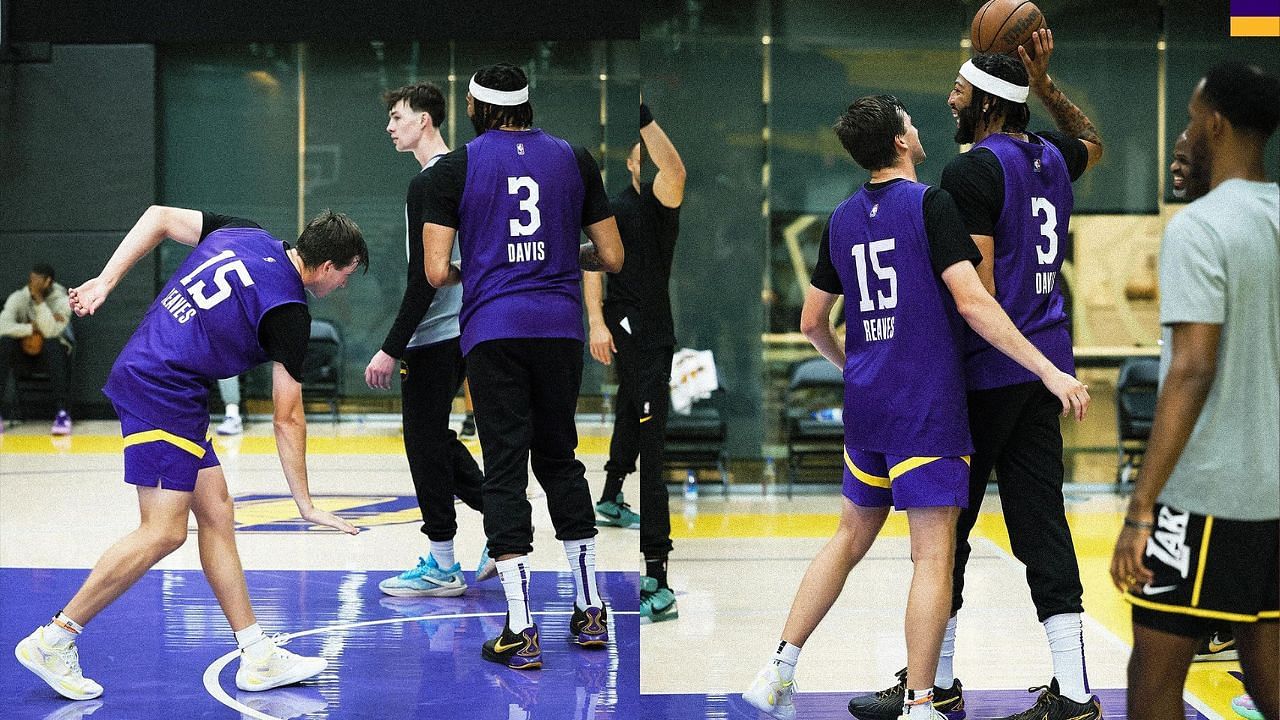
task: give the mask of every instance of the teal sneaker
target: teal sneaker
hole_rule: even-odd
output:
[[[463,594],[467,587],[461,571],[461,565],[455,562],[452,567],[445,569],[440,568],[433,555],[428,555],[426,559],[420,558],[417,566],[394,577],[385,579],[379,583],[379,589],[385,594],[397,597],[455,597]]]
[[[496,562],[489,554],[487,543],[482,550],[481,557],[476,570],[475,579],[477,583],[497,575]]]
[[[599,520],[598,524],[607,525],[637,530],[640,526],[640,515],[632,511],[624,499],[623,493],[619,493],[614,501],[605,501],[597,503],[595,507],[596,513]]]
[[[659,588],[656,578],[644,576],[641,581],[641,601],[640,620],[641,624],[647,624],[677,619],[679,615],[676,599],[673,591],[669,588]]]

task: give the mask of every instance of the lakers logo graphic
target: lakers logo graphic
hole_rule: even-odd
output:
[[[315,506],[333,513],[361,529],[387,525],[422,522],[416,498],[407,496],[369,495],[313,495]],[[293,499],[288,495],[249,495],[235,498],[236,530],[243,532],[338,532],[327,527],[317,526],[300,517]]]

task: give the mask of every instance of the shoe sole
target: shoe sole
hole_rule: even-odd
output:
[[[618,519],[607,516],[597,512],[597,526],[601,525],[621,528],[626,529],[639,529],[640,523],[625,523]]]
[[[572,640],[573,643],[581,647],[594,649],[603,648],[607,645],[608,638],[607,635],[594,635],[586,636],[587,639],[584,640],[582,634]]]
[[[455,597],[463,595],[468,587],[464,584],[459,587],[444,587],[421,590],[417,590],[410,588],[379,588],[382,593],[394,597],[410,598],[421,597]]]
[[[518,670],[530,670],[541,669],[543,664],[541,658],[518,665],[513,664],[507,659],[493,652],[487,647],[482,647],[482,656],[485,660],[506,666],[511,669]]]
[[[299,683],[316,676],[325,670],[328,665],[327,660],[324,660],[317,670],[305,673],[297,673],[280,677],[267,684],[250,687],[242,684],[237,674],[236,687],[240,690],[247,692],[260,692]]]
[[[1216,653],[1210,653],[1195,655],[1192,662],[1206,662],[1229,661],[1234,661],[1238,660],[1239,655],[1237,650],[1227,650]]]
[[[101,692],[90,695],[76,695],[60,687],[59,683],[48,672],[41,664],[26,657],[23,652],[23,645],[27,643],[25,639],[15,647],[15,657],[21,664],[47,684],[53,690],[66,699],[77,701],[91,700],[101,696]]]
[[[890,711],[886,713],[881,713],[877,711],[857,709],[851,706],[847,709],[851,716],[860,720],[899,720],[901,716],[901,711]],[[964,720],[967,716],[967,712],[963,709],[948,712],[935,708],[937,712],[944,716],[949,720]]]
[[[763,713],[776,720],[794,720],[796,717],[796,712],[793,705],[790,707],[793,709],[789,712],[778,712],[776,708],[767,704],[762,701],[758,703],[749,697],[747,693],[742,694],[743,701],[753,708]]]

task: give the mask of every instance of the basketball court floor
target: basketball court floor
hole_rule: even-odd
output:
[[[726,500],[713,490],[691,506],[673,497],[673,541],[670,581],[678,596],[680,619],[642,627],[641,705],[644,718],[701,718],[766,719],[738,697],[774,651],[792,599],[808,563],[836,528],[839,498],[833,494],[798,496],[794,499],[729,496]],[[851,574],[839,601],[804,647],[796,672],[798,717],[805,720],[849,720],[846,704],[852,695],[888,688],[906,662],[902,623],[911,570],[905,513],[893,513],[869,554]],[[1026,689],[1048,684],[1053,672],[1043,628],[1037,621],[1020,564],[1012,557],[996,494],[988,494],[974,534],[974,548],[967,570],[965,605],[959,615],[955,669],[964,686],[968,720],[1001,717],[1030,708],[1037,696]],[[1068,491],[1068,510],[1083,578],[1088,679],[1109,720],[1126,719],[1124,689],[1130,642],[1129,608],[1110,583],[1108,569],[1126,500],[1108,492]],[[1229,700],[1243,691],[1237,662],[1194,663],[1185,696],[1187,718],[1235,718]]]
[[[328,659],[327,671],[300,685],[249,694],[235,689],[235,641],[201,572],[195,536],[90,624],[79,644],[84,673],[106,687],[97,701],[64,701],[12,658],[12,646],[61,607],[108,544],[137,526],[136,493],[122,482],[121,444],[117,422],[83,422],[71,438],[51,438],[44,423],[31,423],[0,434],[0,646],[0,716],[8,720],[169,720],[173,718],[334,719],[474,718],[488,720],[584,720],[639,718],[638,532],[603,527],[596,546],[600,589],[610,608],[610,646],[589,651],[567,642],[574,585],[537,484],[531,483],[535,530],[531,603],[540,628],[545,665],[541,671],[518,672],[481,659],[480,644],[501,631],[507,605],[497,578],[470,587],[460,598],[390,598],[378,591],[377,582],[410,566],[428,552],[396,421],[309,423],[310,483],[316,502],[362,528],[357,537],[311,527],[298,517],[276,458],[269,422],[251,423],[243,437],[215,439],[237,507],[238,543],[258,619],[268,633],[294,633],[289,650]],[[465,570],[475,570],[485,542],[480,515],[460,504],[457,555]],[[602,460],[607,441],[585,427],[581,450],[595,494],[603,483]]]

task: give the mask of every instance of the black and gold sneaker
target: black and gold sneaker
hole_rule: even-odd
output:
[[[1035,704],[1026,711],[1002,718],[999,720],[1101,720],[1103,716],[1099,699],[1095,695],[1085,702],[1078,703],[1061,695],[1056,677],[1049,685],[1029,688],[1029,692],[1041,692]]]
[[[574,611],[569,623],[570,635],[570,640],[582,647],[589,648],[604,648],[608,640],[607,617],[607,611],[603,606],[599,608],[589,607],[584,610],[579,608],[575,604]]]
[[[907,671],[904,667],[896,675],[899,681],[895,686],[871,694],[854,697],[849,701],[848,708],[851,715],[860,720],[898,720],[902,714],[905,700]],[[950,720],[963,720],[965,715],[962,684],[957,678],[951,688],[944,689],[934,686],[933,707]]]
[[[538,669],[542,667],[542,658],[537,625],[534,624],[518,633],[512,632],[506,624],[500,636],[484,642],[482,653],[484,659],[504,665],[513,669],[522,670]]]

